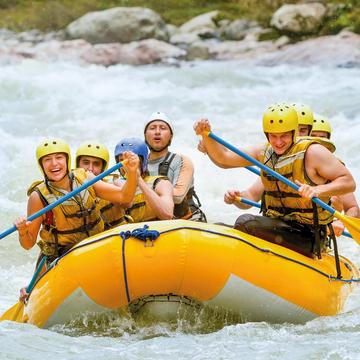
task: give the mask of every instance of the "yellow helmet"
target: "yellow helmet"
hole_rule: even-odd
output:
[[[313,131],[323,131],[328,133],[328,137],[330,140],[332,130],[331,127],[331,125],[328,119],[327,118],[323,116],[318,114],[314,114],[314,124],[312,130]]]
[[[301,104],[292,104],[297,113],[298,119],[298,125],[306,125],[310,126],[310,130],[309,133],[311,132],[313,125],[314,121],[314,117],[313,112],[308,106]]]
[[[107,147],[100,143],[92,142],[86,142],[82,144],[81,144],[77,150],[76,155],[75,162],[77,168],[79,165],[79,158],[82,156],[88,156],[100,158],[104,163],[103,169],[101,170],[105,171],[108,167],[109,159],[109,152],[107,148]]]
[[[65,153],[67,156],[67,168],[68,172],[70,171],[71,167],[71,157],[70,148],[68,144],[64,141],[60,139],[47,139],[39,144],[36,149],[36,158],[41,171],[44,175],[45,177],[45,175],[41,162],[41,160],[44,156],[49,155],[55,153]]]
[[[277,104],[272,105],[266,109],[263,115],[263,130],[266,136],[270,133],[280,133],[284,132],[293,131],[293,141],[297,140],[296,139],[296,134],[298,126],[298,120],[297,113],[293,107],[285,103]]]

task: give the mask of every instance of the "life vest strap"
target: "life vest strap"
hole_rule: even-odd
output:
[[[264,194],[270,196],[277,198],[291,197],[292,198],[301,198],[301,195],[297,193],[294,193],[282,191],[264,191]]]
[[[112,227],[118,225],[127,221],[127,217],[124,216],[116,220],[110,222],[106,222],[106,225],[110,227]]]
[[[101,220],[101,218],[98,218],[93,222],[86,224],[74,229],[66,230],[56,230],[57,234],[71,234],[81,232],[86,232],[94,228]]]
[[[309,208],[301,209],[296,208],[280,207],[268,206],[267,209],[269,210],[273,210],[285,215],[288,215],[295,212],[300,213],[313,213],[313,208]]]
[[[114,205],[113,203],[110,203],[106,205],[100,209],[100,212],[103,213],[106,211],[111,209]]]
[[[73,214],[64,214],[66,218],[83,218],[87,217],[93,212],[96,207],[96,204],[93,204],[90,208],[79,211]]]

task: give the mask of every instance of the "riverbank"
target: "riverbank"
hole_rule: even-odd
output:
[[[259,22],[263,26],[269,23],[273,13],[284,4],[291,4],[300,2],[292,0],[222,0],[202,1],[184,0],[180,2],[175,0],[79,0],[75,2],[71,0],[54,0],[50,1],[44,0],[31,1],[23,0],[0,0],[0,28],[6,28],[17,32],[28,31],[34,29],[44,32],[58,31],[66,27],[71,22],[89,12],[103,10],[115,7],[146,7],[158,12],[167,23],[179,26],[194,17],[206,12],[220,10],[219,20],[224,19],[234,20],[238,18],[245,18]],[[336,34],[344,28],[349,28],[355,32],[360,33],[360,11],[357,0],[318,1],[330,5],[340,5],[336,12],[332,14],[322,29],[321,35]]]
[[[32,30],[17,32],[6,28],[0,29],[0,64],[18,62],[29,58],[44,61],[72,61],[83,65],[94,64],[107,66],[121,64],[142,65],[146,64],[201,60],[237,60],[265,65],[288,63],[303,65],[314,64],[348,67],[360,66],[360,36],[357,32],[357,21],[353,22],[351,27],[345,27],[350,16],[354,16],[358,10],[352,6],[350,1],[346,4],[321,1],[303,1],[292,4],[281,5],[284,1],[262,1],[263,6],[256,10],[245,1],[216,1],[201,9],[201,2],[194,8],[183,6],[182,11],[170,1],[167,8],[163,2],[148,2],[146,7],[115,7],[104,10],[88,12],[66,25],[62,15],[81,13],[84,9],[105,7],[111,2],[105,2],[79,1],[72,8],[65,0],[46,3],[42,1],[33,2],[9,1],[5,10],[0,0],[0,26],[5,19],[17,29],[22,16],[20,10],[31,9],[27,20],[32,19],[36,9],[39,16],[57,4],[58,12],[52,16],[49,12],[42,20],[48,19],[47,32],[42,32],[43,24]],[[215,9],[209,12],[204,12],[177,26],[166,20],[165,15],[173,22],[181,21],[188,16],[204,9]],[[167,13],[171,10],[175,13],[179,12],[184,15],[175,20]],[[128,1],[125,5],[142,4],[142,1]],[[161,13],[151,10],[151,6],[161,8]],[[61,20],[57,25],[51,22],[56,18]],[[28,23],[25,19],[21,25],[24,29]],[[110,4],[124,3],[121,1],[115,1]],[[264,9],[260,17],[259,9]]]

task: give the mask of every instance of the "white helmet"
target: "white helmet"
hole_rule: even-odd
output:
[[[162,112],[157,111],[157,112],[152,113],[148,120],[145,124],[144,129],[144,133],[146,132],[147,128],[151,122],[156,121],[162,121],[166,123],[169,127],[172,135],[173,133],[173,129],[170,120],[166,114]]]

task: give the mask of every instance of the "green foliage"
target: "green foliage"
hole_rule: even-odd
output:
[[[19,1],[20,0],[0,0],[0,9],[5,9],[13,7],[17,5],[18,5]]]
[[[347,1],[341,4],[337,3],[339,5],[335,11],[326,19],[321,30],[320,35],[333,34],[339,33],[342,29],[347,28],[353,32],[360,33],[360,0],[354,0],[350,1]]]
[[[297,3],[298,0],[178,0],[53,0],[0,0],[0,26],[17,31],[23,31],[35,28],[43,31],[47,31],[63,29],[71,22],[88,12],[102,10],[117,6],[133,6],[148,7],[159,13],[167,23],[173,24],[178,26],[196,16],[209,11],[219,10],[220,14],[216,17],[215,22],[225,19],[233,20],[240,18],[245,18],[258,21],[263,27],[268,27],[272,14],[283,4]],[[360,0],[328,0],[327,3],[338,3],[346,5],[337,11],[325,21],[322,27],[321,34],[335,34],[345,27],[349,27],[360,34]]]

